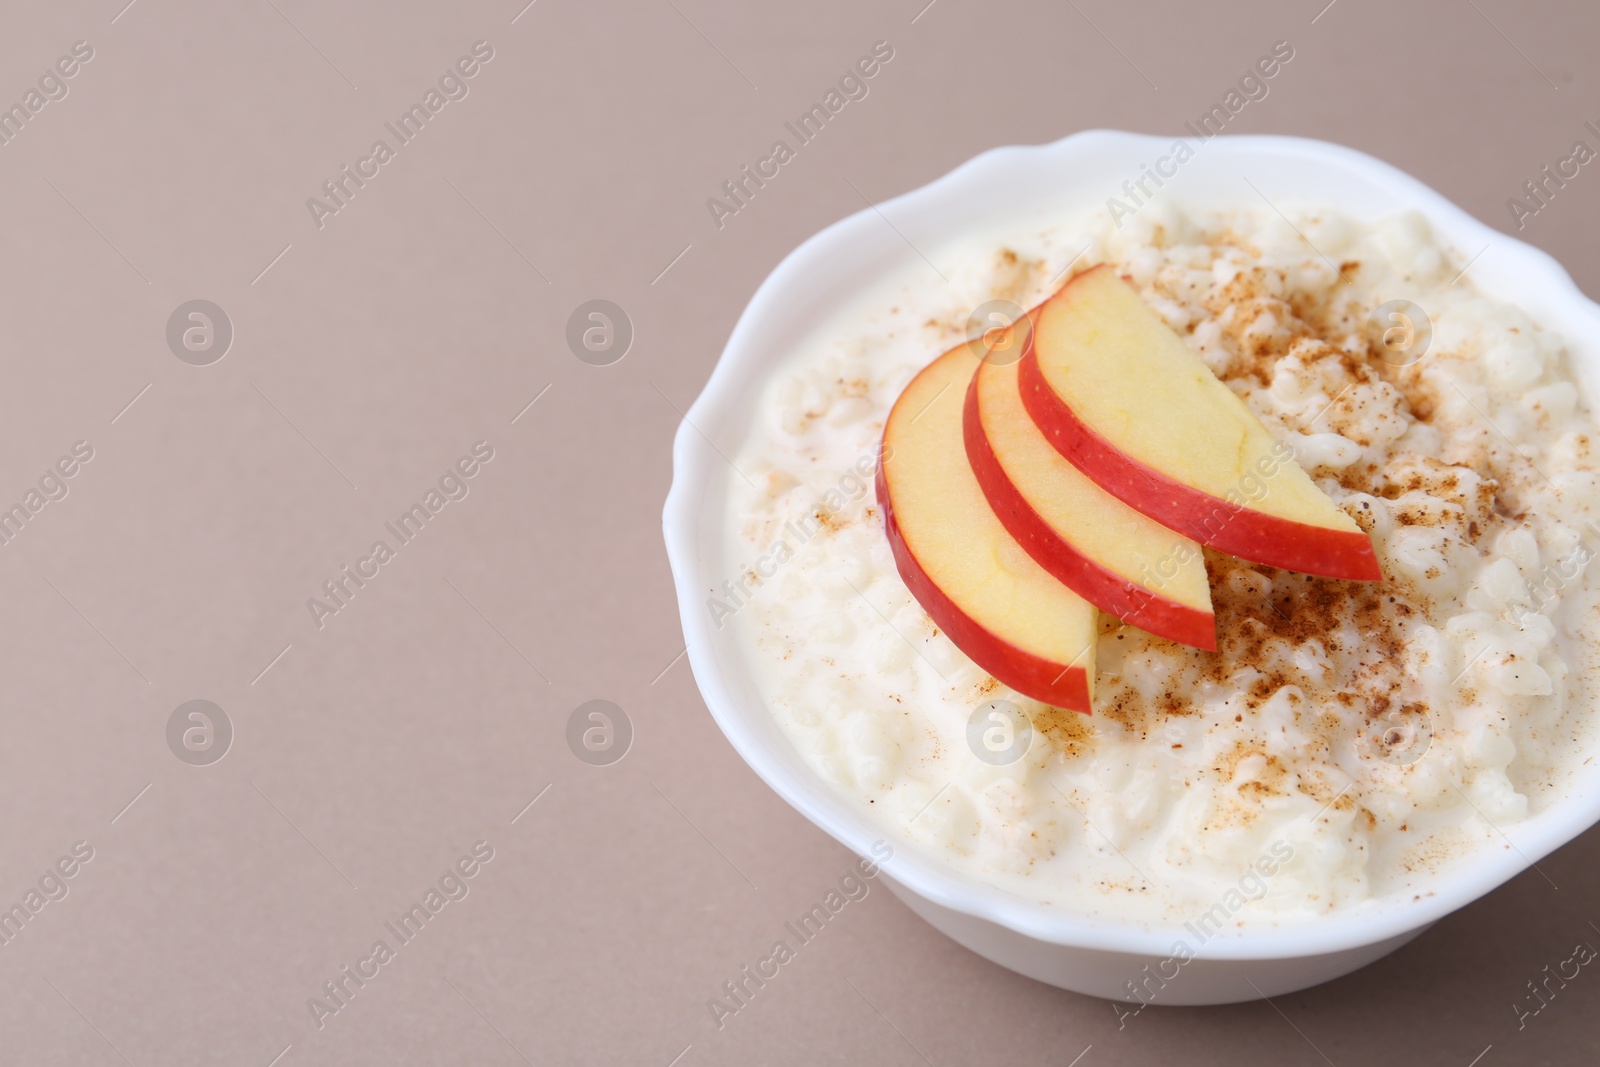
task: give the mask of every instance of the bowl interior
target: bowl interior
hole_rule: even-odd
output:
[[[678,432],[664,525],[691,665],[706,702],[729,740],[764,780],[817,825],[862,855],[883,835],[809,768],[766,707],[732,632],[713,624],[705,601],[738,567],[725,553],[723,520],[729,479],[738,477],[727,460],[745,439],[769,376],[816,325],[888,275],[930,269],[923,254],[937,262],[939,248],[977,236],[1046,228],[1100,207],[1128,181],[1173,152],[1175,139],[1091,130],[1045,146],[1002,148],[983,154],[930,185],[842,220],[807,241],[776,268],[751,300],[707,386]],[[1280,137],[1220,137],[1202,144],[1189,140],[1193,154],[1160,192],[1177,203],[1213,206],[1326,205],[1364,222],[1407,210],[1419,210],[1471,266],[1473,282],[1563,335],[1591,410],[1600,387],[1600,311],[1549,256],[1487,227],[1408,175],[1353,150],[1319,142]],[[1379,898],[1315,922],[1284,929],[1254,929],[1208,942],[1198,954],[1210,958],[1280,958],[1369,944],[1434,921],[1511,877],[1600,819],[1600,759],[1575,774],[1563,797],[1529,818],[1503,828],[1510,849],[1486,849],[1454,868],[1424,903]],[[1083,917],[1011,895],[974,880],[913,849],[900,849],[889,867],[901,884],[941,905],[975,915],[1044,941],[1126,951],[1167,952],[1178,930]]]

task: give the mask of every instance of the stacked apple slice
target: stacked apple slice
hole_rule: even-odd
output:
[[[1215,648],[1215,629],[1206,571],[1198,545],[1129,507],[1065,459],[1027,413],[1019,386],[1019,362],[982,361],[967,390],[964,435],[967,458],[990,505],[1006,529],[1044,569],[1099,608],[1158,636],[1210,650]]]
[[[965,343],[943,354],[914,378],[897,401],[886,422],[883,455],[877,475],[877,489],[895,562],[909,589],[940,628],[975,662],[1018,692],[1055,705],[1086,711],[1090,709],[1098,620],[1095,608],[1033,560],[1006,530],[989,505],[965,455],[962,423],[963,397],[980,361]]]
[[[1369,537],[1314,484],[1246,406],[1111,268],[1103,264],[1074,278],[1037,310],[1036,344],[1020,363],[1019,381],[1025,408],[1060,453],[1103,488],[1137,510],[1211,548],[1255,562],[1316,575],[1359,580],[1382,578]]]
[[[1091,711],[1098,610],[1173,641],[1214,651],[1215,627],[1201,545],[1261,563],[1335,578],[1381,579],[1371,540],[1314,483],[1247,408],[1110,268],[1103,265],[1079,275],[1011,328],[945,352],[908,384],[886,421],[877,488],[896,565],[911,591],[938,626],[979,666],[1024,695],[1062,707]]]

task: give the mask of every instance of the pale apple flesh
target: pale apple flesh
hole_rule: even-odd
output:
[[[1019,364],[1019,385],[1025,408],[1059,453],[1106,491],[1164,525],[1208,547],[1251,561],[1310,574],[1357,580],[1380,580],[1382,576],[1370,538],[1324,494],[1248,408],[1110,267],[1102,265],[1077,276],[1040,307],[1031,349]]]
[[[968,387],[963,418],[967,458],[990,506],[1008,532],[1047,571],[1096,607],[1152,634],[1206,650],[1216,649],[1216,631],[1207,573],[1201,546],[1119,501],[1059,454],[1026,412],[1018,383],[1018,362],[1014,357],[985,359]],[[1024,334],[1022,353],[1031,343],[1030,321],[1024,318],[1014,329]]]
[[[1096,609],[1048,573],[1013,539],[991,509],[966,458],[963,431],[964,396],[979,361],[966,343],[943,355],[919,373],[898,399],[885,425],[883,456],[877,475],[877,491],[893,556],[906,585],[935,623],[972,661],[1018,693],[1059,707],[1090,712],[1098,622]]]

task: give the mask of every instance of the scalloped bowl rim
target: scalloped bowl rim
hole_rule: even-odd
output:
[[[677,430],[673,452],[674,477],[663,512],[664,533],[690,665],[709,710],[734,749],[773,790],[821,829],[861,856],[887,835],[791,751],[785,756],[754,726],[759,716],[776,725],[764,703],[748,708],[735,696],[716,658],[717,637],[698,590],[717,587],[721,576],[695,550],[702,510],[719,501],[720,461],[699,431],[735,400],[746,369],[774,359],[754,346],[752,337],[794,292],[816,291],[867,227],[882,227],[887,215],[916,216],[940,211],[949,202],[980,195],[1004,169],[1032,164],[1093,166],[1095,154],[1137,148],[1152,159],[1177,138],[1090,129],[1046,145],[1000,147],[982,153],[929,184],[839,220],[805,241],[778,264],[750,299],[704,389]],[[1571,792],[1502,832],[1510,848],[1484,847],[1435,876],[1434,894],[1416,903],[1383,896],[1312,919],[1297,919],[1285,926],[1262,924],[1216,936],[1194,951],[1195,959],[1266,960],[1320,955],[1354,949],[1420,930],[1505,883],[1600,820],[1600,774],[1575,775]],[[1547,287],[1544,313],[1586,326],[1587,332],[1562,331],[1580,375],[1587,369],[1590,398],[1600,358],[1600,307],[1583,295],[1554,257],[1485,225],[1415,178],[1378,159],[1342,146],[1309,139],[1274,135],[1222,136],[1205,143],[1209,158],[1242,157],[1269,166],[1274,158],[1327,163],[1394,193],[1398,206],[1416,208],[1457,248],[1495,245],[1495,258]],[[940,906],[998,924],[1041,943],[1165,957],[1182,927],[1090,916],[1016,896],[964,874],[916,848],[898,848],[884,869],[899,885]]]

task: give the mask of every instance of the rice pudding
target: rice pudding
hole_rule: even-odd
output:
[[[1600,550],[1593,421],[1558,336],[1474,288],[1464,254],[1441,246],[1419,214],[1362,224],[1318,209],[1193,211],[1155,202],[1117,228],[1102,211],[1073,225],[936,251],[937,268],[889,281],[804,338],[761,395],[728,486],[727,582],[706,601],[717,626],[734,628],[772,713],[810,766],[878,824],[895,847],[914,847],[1018,896],[1092,915],[1157,924],[1210,916],[1208,928],[1295,922],[1377,898],[1422,899],[1448,864],[1480,849],[1510,847],[1498,830],[1553,802],[1593,741],[1594,594],[1587,564]],[[1206,551],[1218,651],[1190,649],[1101,615],[1093,715],[1061,710],[1013,693],[966,657],[931,621],[898,574],[871,483],[887,413],[909,379],[969,332],[969,315],[987,300],[1031,308],[1080,271],[1109,263],[1264,424],[1332,500],[1370,535],[1385,578],[1376,583],[1309,577]],[[974,739],[1004,727],[1018,717],[1016,759],[988,759]],[[1374,311],[1399,300],[1400,317]]]

